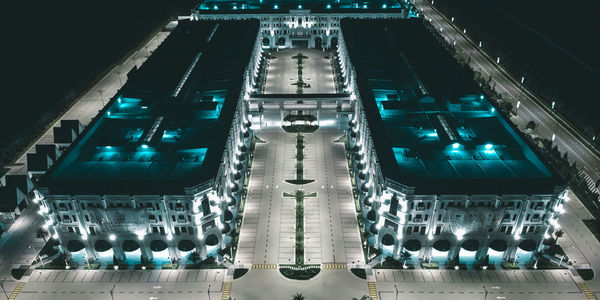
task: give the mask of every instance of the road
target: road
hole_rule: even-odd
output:
[[[465,33],[465,29],[458,28],[429,2],[422,0],[415,0],[414,4],[423,14],[425,19],[430,21],[434,28],[438,29],[447,41],[455,46],[456,52],[466,60],[470,56],[470,64],[473,69],[480,72],[485,79],[491,77],[490,85],[505,99],[510,101],[515,109],[517,116],[511,120],[522,129],[528,121],[534,121],[537,126],[535,133],[540,136],[550,139],[555,136],[554,142],[561,152],[568,152],[569,158],[585,171],[594,182],[600,178],[600,159],[596,150],[589,146],[588,142],[577,133],[573,127],[554,113],[551,108],[545,105],[542,100],[523,88],[517,80],[509,75],[502,67],[502,57],[499,64],[495,63],[497,58],[491,58],[479,48],[479,41],[472,41]]]
[[[169,33],[161,31],[135,52],[120,65],[115,67],[73,105],[52,127],[64,120],[78,119],[84,126],[89,124],[110,98],[117,93],[126,80],[126,73],[136,65],[140,66],[151,53],[162,43]],[[43,219],[37,212],[39,208],[35,205],[30,205],[9,229],[0,238],[0,279],[7,280],[12,280],[10,272],[14,265],[29,265],[43,245],[43,240],[36,238],[35,233],[37,228],[41,226]],[[53,144],[53,131],[51,126],[35,143],[28,151],[19,158],[13,167],[9,170],[8,174],[27,174],[26,159],[26,153],[35,153],[35,144]]]

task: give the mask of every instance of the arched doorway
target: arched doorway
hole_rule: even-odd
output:
[[[277,41],[277,45],[280,47],[286,46],[285,45],[286,41],[284,37],[280,37]]]
[[[331,40],[331,48],[337,48],[338,43],[338,39],[337,37],[333,37]]]
[[[262,46],[265,47],[270,47],[270,42],[269,38],[265,38],[267,37],[263,38],[262,42]]]
[[[315,49],[320,49],[324,48],[322,46],[322,39],[320,37],[316,37],[318,38],[315,38]]]

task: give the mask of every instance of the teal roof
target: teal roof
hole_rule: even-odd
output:
[[[216,177],[224,150],[243,82],[243,74],[250,58],[258,30],[258,21],[230,21],[226,22],[199,21],[195,22],[182,22],[132,77],[89,126],[68,151],[49,171],[44,178],[44,183],[54,194],[178,194],[184,192],[184,188],[200,184]]]
[[[552,193],[556,185],[562,184],[554,172],[542,162],[534,150],[488,101],[486,97],[473,81],[473,74],[459,65],[418,20],[389,20],[381,21],[343,20],[342,26],[351,61],[357,72],[358,86],[381,168],[385,176],[402,184],[415,187],[419,193]]]

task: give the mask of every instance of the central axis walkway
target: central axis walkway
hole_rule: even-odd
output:
[[[255,134],[267,143],[256,145],[245,210],[236,260],[236,264],[293,264],[295,260],[294,249],[295,223],[295,198],[283,198],[283,192],[293,193],[298,189],[303,189],[308,193],[317,192],[317,197],[304,199],[305,219],[305,263],[309,264],[338,262],[339,263],[364,263],[354,205],[351,194],[351,187],[343,144],[333,142],[344,133],[335,127],[322,127],[314,134],[305,134],[304,179],[315,179],[315,182],[302,186],[289,184],[284,180],[295,178],[296,135],[285,133],[279,126],[264,126]]]

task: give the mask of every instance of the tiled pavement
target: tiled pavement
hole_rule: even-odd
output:
[[[121,283],[128,282],[132,283],[139,282],[214,282],[221,284],[224,279],[226,269],[209,269],[207,270],[122,270],[117,271],[111,270],[35,270],[29,278],[28,282],[62,282],[66,283],[71,282],[102,282]]]
[[[452,270],[389,270],[375,269],[374,272],[377,282],[443,282],[466,283],[479,282],[483,283],[492,282],[500,283],[503,282],[526,283],[553,282],[573,282],[568,270],[487,270],[483,271],[467,270],[462,270],[458,271]]]

